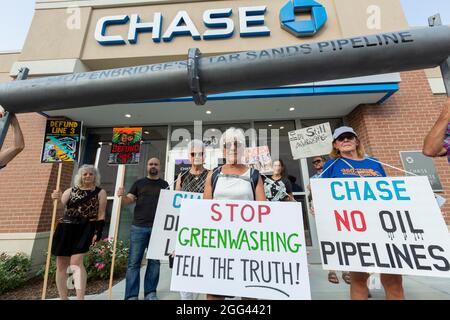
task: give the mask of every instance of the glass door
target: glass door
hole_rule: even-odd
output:
[[[307,191],[304,196],[306,199],[303,206],[306,211],[306,215],[308,218],[310,235],[311,243],[310,254],[307,260],[311,263],[321,263],[320,253],[318,245],[317,229],[315,222],[315,217],[312,213],[310,209],[312,199],[310,191]],[[335,119],[324,119],[298,120],[296,121],[296,125],[297,129],[305,128],[323,123],[329,122],[333,132],[337,127],[341,126],[343,122],[341,118],[337,118]],[[304,185],[305,186],[304,190],[307,190],[310,183],[310,178],[317,173],[314,168],[312,162],[315,157],[313,158],[301,159],[300,162]],[[328,159],[328,155],[324,155],[324,159]]]
[[[101,187],[106,190],[107,196],[107,206],[105,216],[105,225],[103,230],[102,237],[105,238],[109,236],[110,229],[111,223],[111,219],[115,197],[114,196],[117,177],[118,170],[118,166],[108,166],[108,158],[111,148],[110,143],[100,142],[97,149],[96,153],[95,162],[95,166],[98,170],[100,174],[101,180]]]
[[[288,120],[286,121],[273,121],[255,122],[254,127],[258,136],[257,145],[262,146],[267,145],[269,148],[272,160],[276,160],[281,159],[285,165],[285,175],[291,182],[293,189],[293,194],[296,201],[302,203],[302,211],[305,234],[306,246],[312,246],[311,227],[310,227],[304,182],[304,177],[298,160],[293,160],[288,136],[288,132],[296,130],[296,124],[294,120]]]
[[[147,163],[150,158],[158,158],[161,164],[160,177],[171,183],[170,179],[167,179],[165,175],[166,165],[167,135],[167,127],[143,127],[143,140],[140,151],[141,153],[139,164],[123,166],[123,171],[118,173],[123,176],[118,177],[116,184],[117,188],[118,189],[122,181],[125,189],[125,193],[127,193],[136,180],[140,179],[147,176]],[[133,219],[135,204],[121,207],[120,222],[118,234],[118,239],[123,240],[129,240],[130,234],[130,230]],[[110,227],[110,234],[113,235],[114,229]],[[119,210],[116,205],[115,211]],[[114,218],[117,215],[113,214]]]

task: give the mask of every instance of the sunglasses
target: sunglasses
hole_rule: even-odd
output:
[[[316,164],[320,163],[323,161],[320,159],[316,159],[318,160],[315,160],[311,163]]]
[[[352,140],[356,139],[356,136],[354,134],[350,133],[345,133],[341,135],[336,139],[336,140],[340,142],[344,141],[346,139],[351,141]]]
[[[235,148],[238,148],[242,146],[243,144],[240,142],[234,141],[236,142],[229,142],[224,144],[224,147],[227,149],[229,149],[234,145]]]
[[[192,152],[190,153],[191,157],[199,156],[203,156],[204,153],[202,152]]]

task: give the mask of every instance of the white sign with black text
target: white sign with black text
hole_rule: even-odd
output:
[[[289,132],[289,140],[293,157],[294,160],[324,155],[329,154],[332,149],[332,131],[329,123],[325,123]]]

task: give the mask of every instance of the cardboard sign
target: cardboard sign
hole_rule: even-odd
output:
[[[161,190],[159,198],[154,222],[147,252],[147,259],[164,260],[168,260],[168,256],[174,252],[175,248],[176,238],[178,229],[179,215],[182,199],[203,199],[203,194],[199,193],[165,190]]]
[[[450,235],[430,186],[426,177],[393,177],[389,178],[317,179],[311,179],[312,191],[316,216],[316,222],[322,261],[324,269],[378,273],[444,277],[450,277]]]
[[[257,298],[268,299],[311,299],[307,263],[307,255],[302,217],[302,207],[300,203],[290,202],[266,202],[223,200],[197,200],[185,199],[182,203],[171,285],[171,290]]]
[[[82,128],[82,122],[77,122],[77,121],[49,119],[46,123],[46,128],[43,146],[41,154],[41,163],[78,162]]]
[[[140,156],[140,146],[142,138],[142,128],[113,128],[113,133],[111,150],[108,161],[108,165],[131,164],[138,164]]]
[[[272,161],[269,150],[268,146],[262,146],[258,147],[250,147],[245,149],[244,154],[244,159],[243,164],[255,169],[261,171],[259,172],[265,174],[272,173],[273,169],[272,168]]]
[[[332,149],[332,131],[329,123],[324,123],[318,125],[289,132],[288,134],[293,158],[295,160],[302,158],[306,158],[329,154]]]

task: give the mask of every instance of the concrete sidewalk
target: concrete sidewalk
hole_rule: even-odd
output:
[[[444,278],[420,277],[412,276],[403,276],[403,283],[406,299],[411,300],[450,300],[450,278]],[[328,282],[327,277],[328,272],[322,268],[321,264],[311,264],[309,266],[312,300],[349,300],[349,286],[342,279],[341,272],[337,272],[340,282],[339,284],[332,284]],[[178,292],[170,292],[170,285],[171,269],[169,269],[167,261],[161,263],[160,279],[157,293],[160,300],[180,300],[180,296]],[[123,300],[125,289],[125,279],[113,287],[112,300]],[[384,300],[384,291],[381,289],[371,289],[372,300]],[[108,292],[103,293],[98,295],[85,296],[87,300],[108,300]],[[145,265],[141,270],[141,282],[140,299],[143,299],[143,281],[145,270]],[[206,298],[204,294],[199,294],[197,298],[202,300]]]

